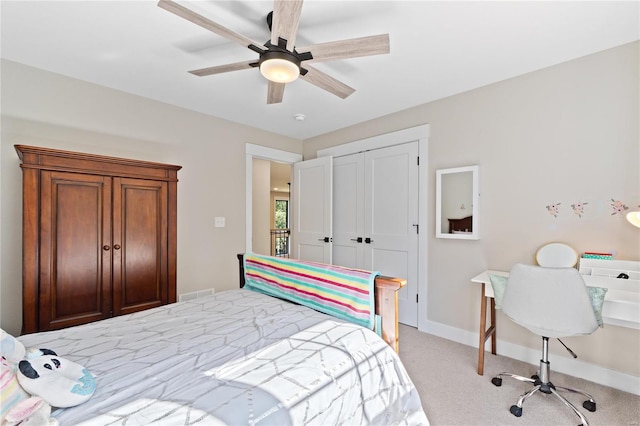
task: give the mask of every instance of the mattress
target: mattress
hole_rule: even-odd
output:
[[[55,410],[53,414],[62,425],[232,424],[266,425],[337,424],[428,424],[417,392],[395,352],[375,333],[365,328],[298,305],[245,289],[238,289],[89,324],[60,330],[22,336],[18,339],[28,348],[46,348],[54,350],[58,355],[83,365],[96,376],[97,390],[90,400],[76,407]]]

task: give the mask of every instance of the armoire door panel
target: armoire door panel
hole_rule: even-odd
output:
[[[111,303],[110,293],[111,252],[102,248],[110,246],[111,218],[111,179],[100,176],[61,172],[42,172],[41,176],[40,245],[40,272],[39,325],[42,330],[66,327],[110,317]]]
[[[113,241],[114,246],[113,259],[114,315],[125,314],[166,304],[168,297],[167,268],[167,240],[168,194],[166,182],[135,179],[114,178]]]

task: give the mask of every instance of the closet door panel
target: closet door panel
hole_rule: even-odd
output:
[[[126,314],[166,304],[168,300],[167,257],[168,242],[167,235],[168,201],[167,182],[136,179],[114,178],[113,243],[113,287],[114,315]]]
[[[334,211],[333,218],[333,264],[353,268],[362,268],[364,252],[364,190],[365,186],[364,177],[364,154],[355,154],[333,159],[333,207]]]
[[[111,256],[110,246],[111,198],[111,179],[106,177],[73,173],[42,171],[41,177],[40,246],[40,276],[39,325],[41,330],[56,329],[98,320],[109,316],[111,308],[110,288]]]
[[[365,192],[365,206],[371,206],[365,209],[364,219],[366,236],[371,238],[371,243],[364,246],[364,269],[380,271],[384,275],[407,278],[407,285],[398,292],[399,312],[399,321],[410,326],[417,326],[417,308],[416,297],[417,293],[418,249],[418,236],[415,224],[418,224],[418,145],[414,142],[365,152],[365,180],[367,184]]]

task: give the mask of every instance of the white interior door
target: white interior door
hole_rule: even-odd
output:
[[[406,325],[417,326],[418,292],[418,171],[418,142],[404,144],[365,152],[365,214],[364,269],[379,271],[384,275],[407,278],[407,285],[398,292],[399,321]]]
[[[300,162],[294,164],[293,193],[293,211],[292,246],[293,256],[298,259],[332,264],[332,186],[333,180],[332,157],[322,157],[316,159]]]

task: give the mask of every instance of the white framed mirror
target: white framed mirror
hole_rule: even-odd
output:
[[[479,236],[478,229],[479,221],[478,212],[479,190],[479,165],[436,170],[436,237],[441,238],[478,240]]]

